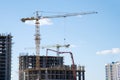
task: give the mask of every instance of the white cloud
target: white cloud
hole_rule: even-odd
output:
[[[111,50],[107,50],[97,51],[96,54],[119,54],[120,52],[120,48],[112,48]]]
[[[52,25],[53,24],[51,20],[46,18],[47,19],[41,19],[39,20],[40,24],[40,26],[45,25]],[[31,21],[27,21],[24,23],[31,25],[35,25],[35,20],[29,20]]]

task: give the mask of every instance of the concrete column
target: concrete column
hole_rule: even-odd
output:
[[[81,72],[78,72],[78,80],[81,80]]]
[[[82,72],[82,76],[83,78],[81,79],[85,80],[85,75],[83,70]]]

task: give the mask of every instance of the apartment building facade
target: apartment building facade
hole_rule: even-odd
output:
[[[0,80],[11,80],[11,50],[12,44],[11,46],[12,42],[12,38],[11,34],[6,34],[8,35],[4,34],[0,34]]]
[[[113,62],[109,64],[107,64],[105,65],[106,75],[106,80],[120,80],[120,61],[118,62]]]

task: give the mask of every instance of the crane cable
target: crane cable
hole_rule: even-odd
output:
[[[64,19],[63,22],[63,30],[64,28],[63,32],[64,30],[63,34],[64,38],[63,36],[64,44],[68,43],[66,41],[66,35],[67,37],[66,30],[66,17],[62,18]]]

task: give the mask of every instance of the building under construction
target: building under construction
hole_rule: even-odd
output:
[[[11,34],[6,34],[8,35],[4,34],[0,34],[0,80],[11,80],[11,52],[12,42],[12,38]]]
[[[19,80],[75,80],[74,77],[73,68],[72,70],[73,66],[74,65],[68,66],[70,65],[64,65],[63,56],[39,56],[40,58],[40,68],[38,69],[36,69],[36,55],[20,55],[19,58]],[[76,80],[85,80],[85,73],[84,73],[85,71],[84,66],[77,66],[76,64],[75,68],[75,72],[76,76],[75,75]]]

